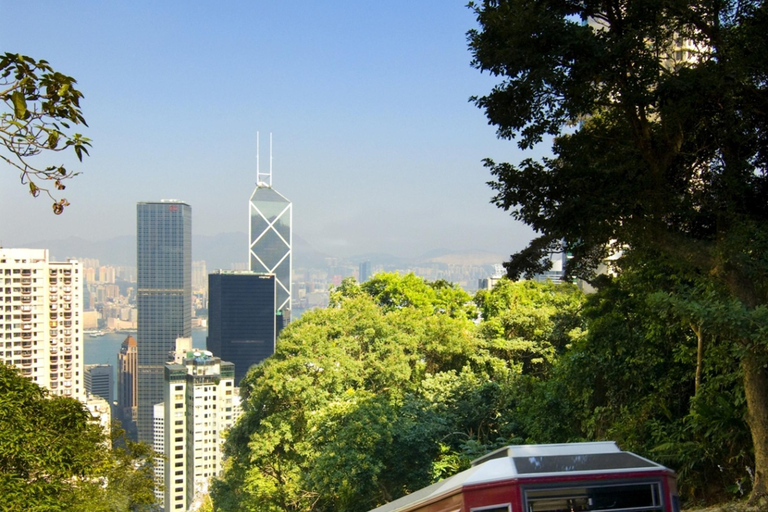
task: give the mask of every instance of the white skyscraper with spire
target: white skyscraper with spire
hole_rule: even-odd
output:
[[[290,320],[292,279],[292,204],[288,199],[272,188],[272,141],[270,133],[270,158],[269,171],[262,173],[259,166],[259,146],[257,133],[257,184],[249,203],[249,268],[251,272],[274,274],[276,279],[276,308],[278,313],[282,315],[284,326]]]

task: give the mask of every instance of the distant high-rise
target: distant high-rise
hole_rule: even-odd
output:
[[[371,278],[371,261],[365,261],[359,264],[359,283],[363,283]]]
[[[163,401],[163,382],[164,368],[169,356],[175,349],[176,338],[191,337],[191,208],[188,204],[174,200],[164,200],[159,202],[142,202],[137,204],[137,298],[138,320],[137,338],[138,360],[138,422],[139,440],[149,443],[153,442],[153,406]]]
[[[113,402],[113,392],[114,386],[113,367],[108,364],[92,364],[85,366],[85,387],[88,394],[98,396],[106,400],[111,407]]]
[[[85,400],[83,337],[83,278],[81,265],[78,261],[50,262],[48,250],[40,249],[0,248],[0,302],[4,306],[0,313],[0,362],[18,367],[22,375],[28,378],[40,386],[48,388],[52,394]]]
[[[290,320],[292,267],[292,203],[272,188],[271,141],[270,136],[270,167],[268,173],[260,173],[258,158],[258,136],[257,138],[257,186],[250,199],[249,210],[249,268],[251,272],[275,274],[277,309],[282,316],[284,325]]]
[[[282,318],[276,314],[276,280],[274,274],[262,274],[240,271],[218,271],[209,275],[209,322],[207,348],[213,355],[235,364],[235,385],[239,386],[241,380],[252,365],[257,364],[274,353],[276,338],[282,325]]]
[[[123,342],[118,357],[118,417],[124,428],[131,438],[136,438],[136,424],[138,417],[138,388],[137,383],[138,371],[137,342],[132,336],[128,336]]]

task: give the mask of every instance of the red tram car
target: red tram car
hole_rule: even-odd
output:
[[[470,469],[377,508],[369,512],[579,512],[586,511],[617,512],[679,512],[680,508],[675,475],[672,470],[630,452],[621,451],[614,442],[579,443],[539,445],[514,445],[493,452],[473,462]]]

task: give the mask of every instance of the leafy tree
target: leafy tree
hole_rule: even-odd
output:
[[[47,391],[19,375],[17,369],[0,364],[0,492],[4,511],[107,511],[111,512],[148,509],[154,501],[152,470],[145,463],[150,457],[145,445],[130,444],[113,453],[110,447],[110,441],[80,402],[73,399],[49,395]]]
[[[231,432],[225,448],[230,457],[224,477],[214,482],[212,496],[217,510],[265,510],[364,511],[424,486],[464,466],[474,442],[486,447],[501,436],[497,405],[508,380],[516,374],[509,363],[492,355],[475,335],[476,327],[467,312],[468,296],[451,285],[428,283],[412,276],[380,275],[371,287],[346,281],[332,293],[332,307],[306,313],[283,331],[275,354],[250,372],[241,385],[245,399],[243,416]]]
[[[53,200],[53,213],[60,214],[69,203],[63,198],[57,200],[49,187],[59,191],[66,189],[63,181],[80,174],[67,169],[62,165],[39,166],[32,163],[31,158],[48,151],[59,152],[71,148],[80,161],[87,152],[91,141],[78,133],[68,133],[72,125],[82,124],[87,126],[80,107],[81,92],[75,88],[76,82],[73,78],[53,70],[47,61],[11,53],[0,56],[0,99],[5,105],[5,112],[0,113],[0,140],[3,150],[0,154],[0,158],[20,172],[21,183],[28,186],[31,194],[36,197],[43,191]]]
[[[513,282],[503,278],[492,290],[480,290],[475,298],[484,319],[480,329],[482,334],[490,343],[490,348],[494,354],[522,365],[523,374],[544,377],[558,356],[562,354],[570,344],[584,333],[580,312],[583,302],[583,295],[574,285],[568,284],[539,283],[532,281]]]
[[[481,27],[468,33],[475,66],[503,79],[489,94],[475,99],[503,138],[519,137],[518,145],[526,150],[553,135],[553,157],[514,164],[485,161],[494,177],[495,203],[534,228],[540,235],[506,264],[510,276],[542,270],[542,257],[552,251],[568,250],[573,255],[568,272],[587,278],[611,250],[631,248],[637,259],[656,258],[673,268],[675,274],[712,291],[719,298],[720,336],[727,334],[740,361],[756,465],[752,501],[768,493],[768,345],[765,328],[768,311],[768,139],[768,80],[768,9],[761,0],[682,2],[675,0],[648,1],[488,0],[471,4]]]

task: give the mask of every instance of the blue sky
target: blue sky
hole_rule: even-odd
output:
[[[93,140],[92,156],[76,167],[84,173],[68,184],[65,196],[72,204],[61,217],[52,216],[47,200],[30,198],[11,168],[0,168],[0,244],[7,246],[75,236],[97,240],[135,233],[135,203],[166,198],[183,199],[193,207],[193,232],[204,235],[247,230],[248,200],[256,179],[256,131],[261,133],[261,171],[269,164],[268,138],[273,132],[273,186],[294,203],[294,231],[318,249],[340,257],[376,251],[411,257],[436,248],[489,251],[505,256],[523,247],[532,234],[488,202],[492,193],[485,183],[491,178],[480,160],[518,161],[522,156],[513,142],[496,140],[495,130],[468,98],[489,91],[495,80],[471,68],[465,33],[476,23],[464,0],[283,2],[243,1],[24,2],[0,0],[0,49],[48,60],[54,68],[76,78],[85,98],[81,106],[90,127],[83,132]]]

